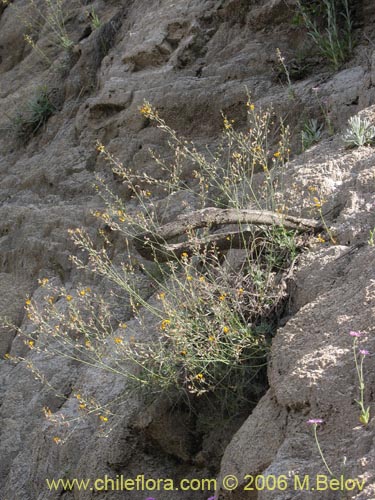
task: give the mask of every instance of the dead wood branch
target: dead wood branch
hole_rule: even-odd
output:
[[[315,233],[323,229],[321,221],[300,218],[292,216],[279,214],[272,211],[207,208],[180,216],[174,221],[158,228],[157,232],[147,232],[139,234],[134,237],[134,247],[145,259],[165,262],[179,256],[185,252],[190,254],[196,249],[200,250],[214,244],[219,250],[226,250],[230,248],[243,248],[247,247],[251,239],[264,235],[264,229],[251,230],[247,226],[252,225],[257,226],[274,226],[301,232],[311,231]],[[213,229],[222,225],[233,225],[246,226],[234,231],[216,233],[201,238],[197,237],[191,237],[191,232],[198,229],[205,228]],[[190,240],[178,243],[168,243],[172,239],[186,235]]]

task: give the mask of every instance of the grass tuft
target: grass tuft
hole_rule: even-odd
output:
[[[301,0],[297,0],[297,12],[301,19],[309,34],[319,51],[320,55],[324,57],[332,66],[336,70],[351,57],[353,50],[353,26],[351,10],[349,0],[321,0],[312,3]]]
[[[43,127],[44,127],[50,117],[56,112],[56,108],[52,101],[50,92],[46,86],[44,86],[39,88],[34,96],[27,104],[24,110],[18,112],[15,117],[12,118],[10,127],[17,138],[26,143]]]

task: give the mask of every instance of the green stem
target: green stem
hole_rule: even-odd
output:
[[[364,391],[365,387],[363,373],[363,365],[364,357],[362,356],[360,364],[360,380],[359,378],[360,386],[360,403],[361,409],[363,413],[365,412],[364,405]]]
[[[361,410],[361,416],[360,421],[366,425],[369,420],[369,409],[366,410],[364,404],[364,397],[365,385],[364,381],[363,368],[364,356],[361,356],[360,364],[358,364],[357,345],[357,338],[355,338],[353,344],[353,351],[355,364],[359,383],[360,397],[356,402],[359,406]]]
[[[357,347],[357,338],[355,338],[353,344],[353,351],[355,364],[358,378],[359,382],[360,396],[360,400],[356,402],[358,403],[363,414],[365,412],[364,405],[364,392],[363,371],[363,356],[360,365],[358,364]]]
[[[318,449],[320,455],[325,466],[331,477],[335,478],[335,476],[330,468],[327,463],[325,459],[324,455],[320,446],[317,434],[317,424],[314,424],[314,435],[315,439]]]
[[[332,234],[332,232],[328,227],[325,221],[322,211],[321,207],[319,210],[320,217],[323,224],[324,228],[328,235],[332,244],[336,244],[337,243]]]

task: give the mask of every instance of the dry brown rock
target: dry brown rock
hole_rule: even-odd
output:
[[[296,275],[296,283],[302,282],[309,291],[309,284],[306,275],[319,284],[319,295],[313,290],[310,298],[277,334],[273,343],[269,371],[270,390],[234,438],[225,453],[222,464],[221,477],[231,473],[242,479],[247,474],[284,475],[292,479],[295,474],[315,476],[326,473],[311,431],[306,422],[309,418],[323,418],[324,424],[318,432],[321,445],[328,463],[335,474],[339,474],[343,459],[346,457],[345,477],[366,479],[364,492],[350,498],[370,498],[374,480],[373,465],[375,454],[372,437],[373,420],[367,428],[359,424],[359,409],[355,401],[358,397],[359,390],[352,350],[353,338],[348,334],[352,330],[363,332],[361,347],[374,352],[374,338],[375,283],[373,271],[374,248],[362,247],[353,252],[340,252],[335,256],[320,257],[311,270],[304,268]],[[370,357],[365,360],[364,368],[367,390],[367,404],[371,404],[375,372]],[[277,491],[258,492],[258,498],[290,498],[292,487],[285,492]],[[337,268],[333,279],[325,279],[327,266],[332,271],[332,265],[346,269],[341,274]],[[316,498],[316,493],[304,491],[296,492],[292,494],[296,498]],[[338,496],[332,491],[319,492],[321,498],[333,499]],[[249,498],[238,493],[223,498]]]

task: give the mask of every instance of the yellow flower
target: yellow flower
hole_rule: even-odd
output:
[[[191,281],[193,279],[191,275],[188,275],[187,278],[188,281]]]
[[[66,298],[66,299],[69,303],[73,298],[71,295],[67,295]]]
[[[107,422],[108,420],[108,418],[102,415],[99,416],[99,417],[102,422]]]
[[[313,192],[312,193],[317,191],[317,188],[314,186],[309,186],[308,189],[309,192]]]
[[[80,407],[78,408],[82,410],[86,408],[86,404],[82,403],[78,406]]]
[[[38,282],[42,287],[46,286],[48,284],[49,280],[48,278],[41,278],[43,279],[39,279]]]
[[[91,346],[91,342],[88,340],[85,341],[85,346],[88,348],[92,347]]]
[[[187,352],[186,350],[182,350],[180,353],[182,356],[186,356]]]
[[[7,352],[4,356],[5,359],[10,359],[10,354],[8,353]]]
[[[277,158],[279,158],[281,156],[281,152],[279,151],[278,151],[274,153],[274,157]]]
[[[212,342],[215,340],[215,337],[211,335],[211,336],[208,337],[208,339],[211,343]]]
[[[281,214],[279,215],[283,214],[284,210],[284,207],[279,207],[276,209],[276,213]]]
[[[322,206],[322,201],[320,200],[318,199],[320,198],[314,197],[313,198],[314,206],[317,208],[321,208]]]
[[[164,300],[165,297],[165,293],[164,292],[160,292],[157,296],[158,299],[160,300]]]
[[[120,337],[115,337],[114,341],[115,341],[116,344],[121,344],[123,343],[123,339]]]
[[[227,334],[229,331],[229,327],[228,326],[224,326],[223,331],[224,334]]]
[[[226,298],[227,293],[226,295],[226,293],[222,293],[219,297],[220,302],[221,301],[224,301]]]
[[[54,302],[54,298],[53,296],[49,296],[47,300],[49,304],[53,304]]]
[[[60,438],[56,436],[53,438],[53,441],[57,444],[61,443],[61,438]]]
[[[224,127],[227,131],[228,130],[232,128],[232,126],[228,119],[226,118],[224,118]]]
[[[105,148],[103,144],[99,143],[97,146],[97,148],[96,148],[98,152],[102,153],[105,152]]]
[[[186,259],[184,258],[188,258],[188,253],[186,252],[184,252],[181,254],[181,258]]]
[[[243,288],[239,288],[241,289],[238,289],[237,293],[238,295],[242,295],[244,293],[244,289]]]
[[[148,118],[152,115],[152,109],[151,105],[147,102],[146,101],[140,109],[140,113],[144,116]]]
[[[125,329],[127,328],[127,324],[122,322],[119,324],[119,326],[120,328]]]
[[[252,111],[255,109],[255,105],[253,103],[247,102],[246,106]]]
[[[196,379],[200,380],[204,380],[204,375],[201,373],[200,373],[196,375]]]
[[[74,395],[78,400],[81,400],[82,397],[81,394],[78,393]]]
[[[46,417],[47,418],[52,416],[52,412],[50,408],[46,407],[43,407],[43,410]]]
[[[123,222],[124,222],[126,218],[125,217],[125,213],[121,210],[117,210],[117,214],[119,218],[120,221]]]
[[[318,242],[323,243],[325,243],[325,240],[320,234],[317,238]]]
[[[165,330],[170,323],[171,321],[168,319],[164,319],[161,323],[161,329],[164,330]]]
[[[200,278],[199,276],[199,281],[203,283],[204,281],[205,283],[205,279],[202,275]]]
[[[33,340],[29,340],[28,343],[29,347],[32,348],[34,347],[35,342]]]
[[[25,305],[27,306],[31,305],[31,301],[32,300],[28,299],[25,301]]]
[[[149,197],[153,194],[149,191],[146,191],[145,194],[148,198]]]
[[[83,297],[84,296],[86,295],[86,290],[83,289],[79,291],[79,295]]]
[[[35,42],[33,40],[30,35],[24,35],[24,40],[28,43],[33,47],[35,46]],[[3,1],[3,2],[5,5],[8,3]]]

